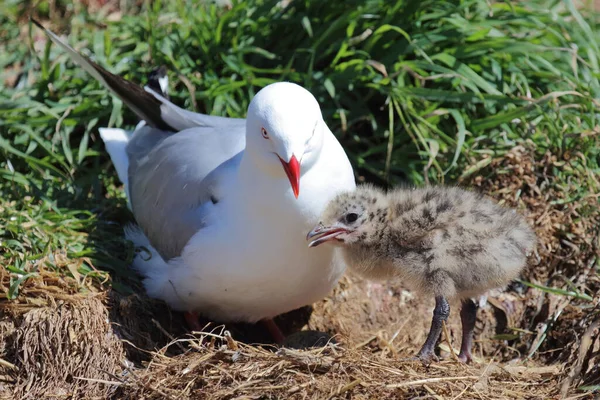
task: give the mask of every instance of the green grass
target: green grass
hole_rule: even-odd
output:
[[[58,11],[49,16],[48,4],[42,1],[34,11],[51,27],[111,71],[142,84],[148,71],[163,63],[168,68],[173,102],[208,114],[243,117],[251,97],[264,85],[281,80],[297,81],[313,92],[320,102],[327,123],[345,147],[361,180],[393,184],[401,182],[450,182],[475,174],[489,164],[490,156],[500,156],[522,141],[533,142],[540,157],[545,153],[578,155],[577,161],[564,170],[556,165],[554,185],[563,185],[570,191],[563,201],[570,202],[600,191],[594,175],[600,173],[599,105],[600,77],[597,15],[581,15],[570,1],[487,2],[482,0],[430,1],[347,0],[343,2],[312,0],[296,1],[287,9],[277,8],[272,1],[236,1],[229,11],[211,2],[153,1],[150,6],[129,2],[121,20],[108,23],[104,13],[89,15],[82,6],[56,1]],[[65,274],[79,273],[100,280],[110,271],[116,289],[127,291],[133,275],[127,268],[133,250],[121,237],[122,223],[131,219],[115,174],[96,130],[102,126],[132,127],[137,122],[134,115],[54,46],[32,41],[41,34],[25,17],[34,6],[14,0],[5,0],[0,18],[0,130],[0,265],[14,273],[8,297],[16,298],[21,282],[36,271],[42,259],[47,267]],[[21,74],[14,84],[5,83],[14,66]],[[63,251],[69,262],[52,256]],[[572,186],[571,180],[590,177]]]

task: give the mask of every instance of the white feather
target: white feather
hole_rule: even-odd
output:
[[[136,248],[137,253],[132,262],[132,268],[146,276],[146,282],[151,282],[156,274],[160,275],[164,274],[164,270],[169,266],[151,244],[139,226],[133,224],[129,224],[124,228],[124,232],[126,239],[131,240]]]
[[[131,209],[130,199],[128,187],[128,175],[129,161],[126,150],[127,145],[131,136],[131,132],[116,128],[99,128],[100,135],[105,145],[106,149],[117,172],[119,179],[123,184],[127,199],[128,207]]]
[[[355,186],[353,170],[343,149],[323,120],[318,102],[308,91],[292,83],[275,83],[264,88],[253,98],[246,120],[203,115],[183,110],[149,88],[142,91],[97,66],[49,31],[45,33],[63,48],[76,62],[118,96],[139,116],[154,121],[151,127],[140,125],[134,135],[121,129],[101,128],[100,134],[127,193],[128,203],[133,199],[133,211],[139,227],[126,227],[126,237],[144,249],[135,256],[133,267],[144,276],[144,284],[149,295],[164,300],[176,310],[196,311],[216,320],[253,322],[278,315],[317,301],[329,293],[345,269],[339,254],[330,247],[308,248],[305,238],[327,204],[338,192],[352,190]],[[285,163],[287,169],[300,165],[300,191],[297,199],[281,162]],[[167,255],[166,245],[174,236],[184,244],[174,255]],[[161,122],[177,132],[160,131]],[[160,110],[156,106],[154,98],[160,100]]]

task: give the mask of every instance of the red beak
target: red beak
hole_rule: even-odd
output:
[[[280,156],[279,158],[281,162],[289,180],[293,190],[295,197],[298,198],[299,194],[300,169],[300,164],[294,154],[292,156],[289,162],[285,162]]]

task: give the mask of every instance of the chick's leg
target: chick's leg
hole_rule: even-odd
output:
[[[433,312],[433,316],[429,333],[425,342],[421,349],[417,355],[418,358],[425,362],[431,361],[431,359],[435,359],[434,349],[441,332],[443,323],[447,320],[450,313],[450,307],[445,297],[441,296],[435,296],[436,304]]]
[[[460,353],[458,357],[462,362],[468,363],[472,361],[472,355],[471,351],[473,338],[473,332],[476,322],[477,304],[470,299],[467,299],[462,302],[462,306],[460,314],[462,326],[462,340]]]

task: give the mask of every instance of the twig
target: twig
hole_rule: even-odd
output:
[[[563,399],[566,400],[573,400],[580,399],[580,398],[589,396],[591,394],[588,392],[584,392],[586,393],[583,393],[566,398]]]
[[[356,386],[360,384],[362,381],[358,379],[355,380],[340,388],[327,399],[331,399],[344,393],[352,389]]]
[[[452,346],[445,321],[442,321],[443,334],[447,343],[452,357],[455,361],[459,362],[457,355],[456,355]]]
[[[578,356],[575,364],[569,372],[562,384],[561,391],[561,398],[565,399],[574,380],[580,376],[585,359],[590,347],[593,343],[592,336],[594,330],[600,326],[600,321],[596,321],[590,325],[583,335],[579,343]]]
[[[378,339],[378,336],[374,335],[375,336],[372,336],[368,339],[356,345],[351,349],[356,350],[357,350],[369,344],[372,340],[377,339]]]
[[[2,365],[6,367],[14,370],[18,370],[18,367],[11,363],[1,358],[0,359],[0,365]]]
[[[170,333],[166,331],[156,319],[152,318],[152,321],[155,326],[167,337],[173,342],[170,343],[176,344],[181,350],[185,352],[186,351],[185,347],[174,338]]]
[[[126,367],[125,370],[133,377],[134,381],[134,383],[143,388],[149,391],[154,392],[159,394],[164,398],[172,400],[176,400],[173,397],[162,391],[156,387],[149,383],[147,383],[140,379],[134,371],[133,369]]]
[[[209,353],[197,359],[191,363],[185,368],[181,371],[181,375],[185,375],[192,371],[199,365],[207,361],[208,361],[214,357],[219,353],[216,352],[209,352]]]
[[[424,384],[436,383],[445,382],[450,382],[460,380],[476,380],[480,378],[476,376],[460,376],[458,377],[445,377],[424,379],[406,382],[395,384],[391,384],[384,386],[387,388],[397,388],[414,386]]]
[[[124,384],[123,382],[111,381],[99,379],[90,378],[80,377],[74,377],[75,379],[93,382],[107,384],[107,385],[120,386]]]
[[[186,394],[190,388],[196,381],[197,378],[192,378],[185,387],[180,393],[181,396],[187,395]]]
[[[435,393],[429,386],[425,385],[423,385],[426,390],[435,398],[438,400],[443,400],[443,398]]]
[[[465,392],[470,388],[471,388],[472,385],[467,385],[458,395],[451,399],[453,400],[457,400],[461,397],[462,397]]]
[[[263,386],[247,387],[243,389],[246,390],[259,390],[263,391],[272,390],[276,390],[285,389],[289,387],[288,385],[274,385],[270,386]],[[236,388],[237,391],[242,386],[241,384],[240,387]]]
[[[300,391],[300,390],[313,384],[315,383],[312,381],[310,381],[305,383],[291,387],[287,392],[289,394],[293,394]]]
[[[237,351],[239,348],[236,341],[234,340],[229,331],[225,331],[223,335],[225,338],[227,342],[229,349],[234,350],[232,351]]]

